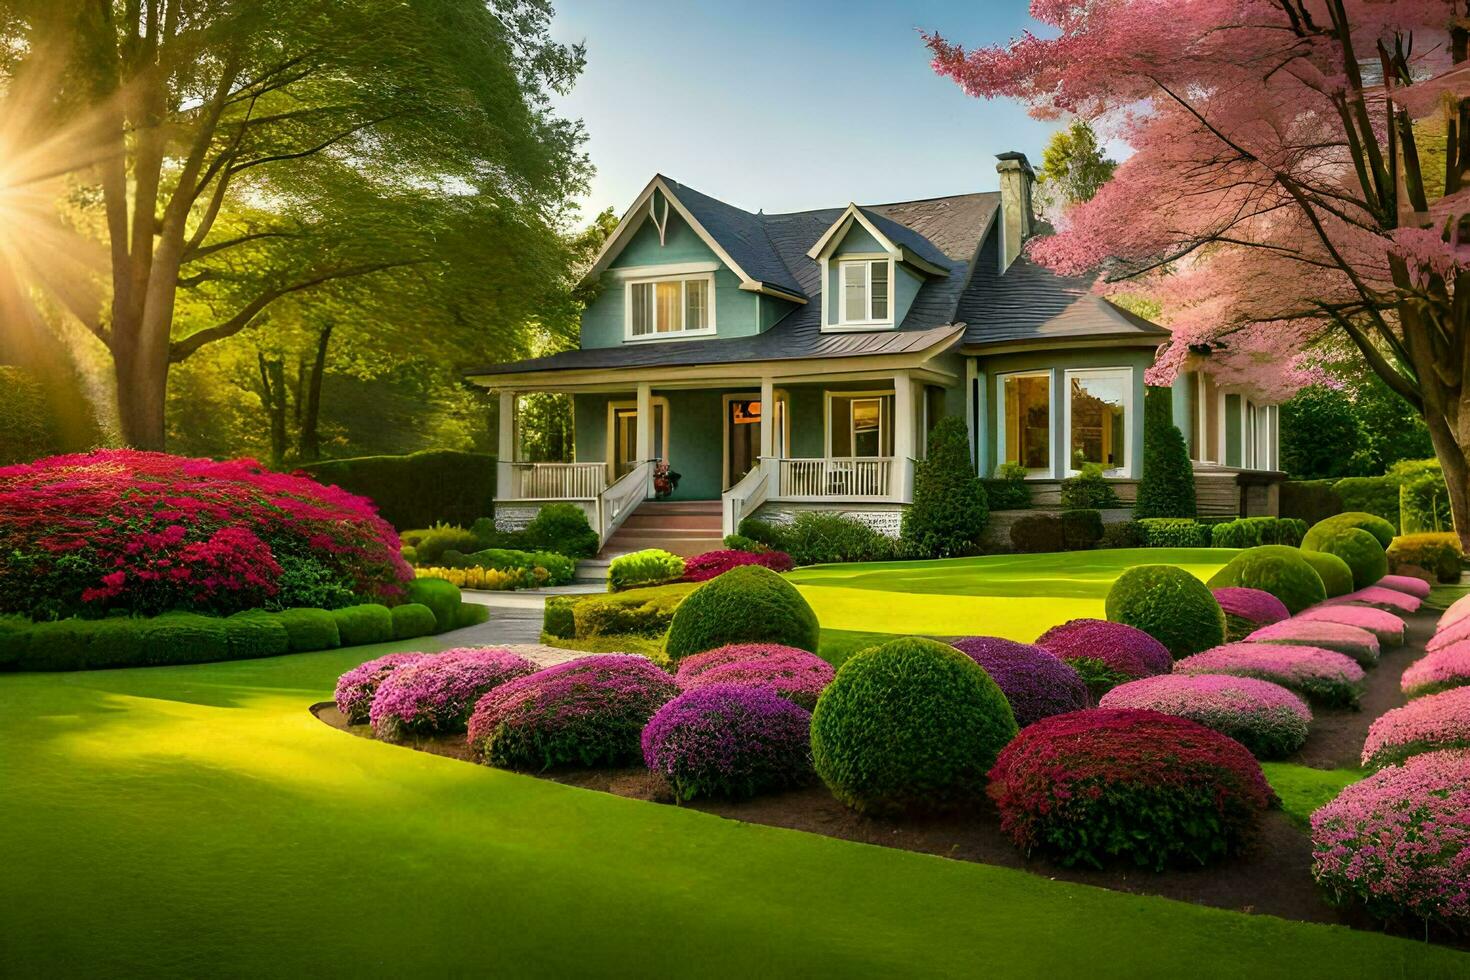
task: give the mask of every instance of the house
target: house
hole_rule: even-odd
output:
[[[837,509],[895,535],[930,428],[946,414],[965,418],[979,474],[989,477],[1002,462],[1025,467],[1039,505],[1057,501],[1060,481],[1086,462],[1101,465],[1125,502],[1133,498],[1142,463],[1144,373],[1168,331],[1094,293],[1092,279],[1058,276],[1025,257],[1022,245],[1037,229],[1030,202],[1034,175],[1023,153],[999,154],[1000,191],[783,214],[749,213],[661,175],[653,178],[613,231],[586,277],[601,288],[583,314],[579,349],[471,371],[469,377],[501,397],[496,522],[506,528],[522,525],[547,501],[576,501],[606,542],[635,509],[647,525],[660,460],[682,476],[669,499],[711,538],[752,514],[782,520],[803,509]],[[1174,414],[1194,457],[1203,514],[1275,513],[1278,410],[1218,384],[1202,369],[1181,376],[1173,391]],[[517,454],[516,397],[536,390],[571,393],[574,405],[576,462],[526,462]]]

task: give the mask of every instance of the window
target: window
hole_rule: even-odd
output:
[[[1128,427],[1132,401],[1132,370],[1128,368],[1080,370],[1066,372],[1069,469],[1075,472],[1087,464],[1099,465],[1109,475],[1121,475],[1129,472]]]
[[[890,296],[890,258],[839,262],[839,322],[845,324],[886,323],[892,320]]]
[[[1050,431],[1051,427],[1050,372],[1005,375],[1001,379],[1001,457],[1003,462],[1021,465],[1036,475],[1048,475],[1051,471]]]
[[[660,335],[713,333],[715,328],[712,305],[713,275],[638,281],[628,283],[627,316],[627,337],[631,339],[653,338]]]
[[[892,455],[894,417],[892,392],[872,392],[850,393],[828,392],[828,455],[834,458],[885,458]]]

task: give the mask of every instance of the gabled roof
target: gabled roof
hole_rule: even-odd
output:
[[[850,203],[829,226],[805,254],[810,259],[819,261],[829,256],[845,237],[853,224],[860,224],[879,244],[883,249],[905,262],[930,275],[941,277],[947,275],[952,263],[928,241],[903,226],[870,209]]]

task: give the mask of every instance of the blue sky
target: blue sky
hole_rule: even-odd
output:
[[[557,0],[553,34],[560,41],[586,41],[587,67],[574,92],[559,103],[564,113],[585,120],[596,176],[584,205],[584,217],[610,205],[621,213],[656,171],[748,210],[780,211],[912,199],[996,188],[995,153],[1018,148],[1036,162],[1055,124],[1034,121],[1015,102],[975,100],[932,72],[917,29],[934,29],[969,46],[1007,40],[1031,25],[1026,0],[925,0],[877,2],[607,0]]]

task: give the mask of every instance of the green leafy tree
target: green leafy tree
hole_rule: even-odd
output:
[[[1192,466],[1182,432],[1174,425],[1172,415],[1172,393],[1170,388],[1150,386],[1146,391],[1145,404],[1143,467],[1135,508],[1136,518],[1193,518],[1196,514],[1196,500]]]
[[[1095,132],[1086,120],[1076,119],[1067,128],[1054,133],[1043,152],[1042,165],[1037,174],[1037,199],[1042,212],[1048,219],[1055,219],[1071,205],[1091,200],[1102,186],[1112,175],[1118,164],[1104,155]]]
[[[952,416],[940,420],[930,434],[926,458],[916,464],[913,504],[902,515],[901,536],[906,548],[915,554],[933,557],[951,557],[976,553],[979,546],[978,539],[989,517],[986,492],[976,473],[970,456],[967,430],[962,419]]]

